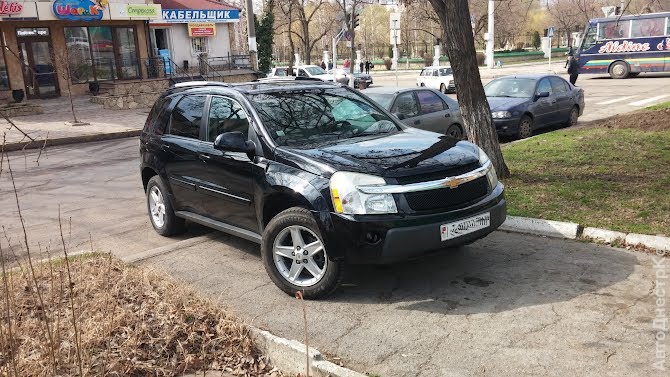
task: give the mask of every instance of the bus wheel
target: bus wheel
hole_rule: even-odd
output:
[[[630,68],[628,64],[626,62],[622,61],[618,61],[614,63],[610,66],[609,72],[610,76],[614,79],[623,79],[628,77],[630,72]]]

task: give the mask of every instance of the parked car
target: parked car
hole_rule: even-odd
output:
[[[413,88],[401,89],[393,87],[383,87],[367,89],[364,93],[373,100],[395,115],[406,125],[451,136],[457,139],[463,139],[464,135],[463,123],[458,103],[454,100],[436,90],[424,88],[417,89]]]
[[[390,263],[469,243],[485,236],[502,224],[506,216],[504,190],[487,155],[474,144],[431,132],[406,127],[387,111],[352,88],[313,80],[275,80],[236,84],[194,82],[178,84],[159,97],[149,114],[140,139],[141,173],[151,224],[160,235],[169,236],[183,231],[185,219],[259,243],[264,266],[275,284],[290,295],[302,290],[307,298],[324,297],[338,286],[348,263]]]
[[[498,78],[488,83],[485,87],[485,91],[492,113],[498,135],[508,135],[520,138],[526,138],[532,135],[535,130],[546,127],[563,124],[569,126],[575,125],[582,114],[585,106],[583,90],[571,84],[558,76],[552,75],[517,75]]]
[[[451,92],[455,93],[456,89],[455,87],[452,68],[448,66],[433,66],[424,68],[417,79],[417,86],[430,88],[438,90],[445,94]]]
[[[348,85],[351,75],[349,68],[337,68],[327,72],[334,74],[335,81],[344,85]],[[371,75],[364,73],[358,72],[354,72],[354,86],[358,88],[362,82],[365,82],[367,86],[373,85],[373,80]]]
[[[300,77],[307,77],[319,79],[323,81],[328,81],[332,82],[336,80],[333,75],[328,73],[320,67],[315,65],[301,65],[293,67],[293,74]],[[288,67],[274,67],[268,76],[269,77],[284,77],[288,75]]]

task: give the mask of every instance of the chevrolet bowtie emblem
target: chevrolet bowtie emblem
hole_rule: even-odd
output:
[[[448,180],[447,180],[443,185],[452,189],[456,188],[467,180],[463,179],[464,178],[452,178]]]

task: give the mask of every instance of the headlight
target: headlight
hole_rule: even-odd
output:
[[[337,213],[350,214],[380,214],[397,213],[397,209],[395,201],[392,194],[366,194],[359,191],[357,186],[362,185],[384,185],[386,184],[383,178],[365,174],[346,172],[337,172],[330,178],[330,185],[331,197],[334,208]]]
[[[512,114],[508,111],[494,111],[496,112],[492,112],[492,118],[497,119],[511,118]]]
[[[490,167],[487,173],[487,177],[489,184],[492,189],[496,187],[498,183],[497,175],[488,155],[480,148],[478,148],[479,154],[479,162],[481,166],[483,166],[488,163]]]

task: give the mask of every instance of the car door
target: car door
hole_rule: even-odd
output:
[[[213,95],[209,101],[207,121],[207,135],[205,147],[199,156],[204,174],[201,186],[202,199],[207,209],[207,216],[219,221],[254,231],[258,230],[254,206],[253,174],[254,163],[246,153],[216,150],[213,143],[218,135],[228,132],[241,132],[249,138],[249,122],[247,113],[242,105],[232,97]]]
[[[439,133],[445,133],[451,117],[449,110],[444,102],[437,93],[429,90],[417,90],[416,95],[419,105],[421,123],[419,128]]]
[[[203,113],[207,96],[190,95],[180,98],[170,114],[168,132],[161,137],[161,148],[163,156],[165,174],[173,196],[173,203],[176,210],[185,210],[200,213],[201,203],[197,189],[198,183],[201,178],[201,163],[198,156],[204,135]]]
[[[402,122],[407,125],[413,127],[420,127],[421,125],[420,111],[418,103],[413,91],[406,91],[397,95],[390,111],[394,114],[400,114],[402,117]]]
[[[536,98],[534,103],[532,106],[532,112],[534,119],[533,127],[535,129],[544,127],[549,124],[553,123],[556,116],[555,111],[556,111],[554,102],[555,100],[552,96],[553,92],[549,78],[545,77],[539,81],[536,87],[535,94]],[[549,92],[549,97],[537,97],[539,94],[545,92]]]
[[[572,96],[566,81],[559,77],[549,77],[553,91],[553,95],[556,101],[555,105],[557,109],[557,114],[554,120],[554,122],[562,123],[568,120],[570,112],[572,108],[573,101]]]

